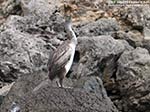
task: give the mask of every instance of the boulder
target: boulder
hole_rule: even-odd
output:
[[[74,88],[58,88],[54,83],[49,80],[47,80],[46,73],[37,71],[38,72],[35,72],[31,75],[25,75],[16,82],[13,86],[9,93],[5,98],[0,108],[3,112],[6,112],[11,109],[11,105],[15,102],[22,112],[28,112],[26,111],[35,112],[40,112],[42,111],[47,112],[51,111],[52,112],[71,112],[69,111],[75,112],[73,111],[80,112],[86,111],[103,112],[107,111],[110,112],[119,112],[108,97],[102,83],[101,79],[97,77],[92,77],[82,78],[77,81],[78,82],[75,81],[72,87]],[[67,81],[64,82],[67,83]]]
[[[146,27],[145,27],[143,31],[145,41],[146,40],[150,40],[150,29]]]
[[[142,47],[148,50],[150,54],[150,40],[144,40],[142,43]]]
[[[1,11],[0,11],[2,15],[0,16],[8,17],[10,15],[21,15],[22,11],[21,7],[20,6],[20,0],[2,0],[4,1],[0,4],[1,6],[0,10],[1,8]]]
[[[18,78],[21,74],[25,74],[37,69],[46,68],[47,61],[49,57],[50,52],[62,42],[61,40],[62,40],[66,38],[62,38],[65,36],[63,24],[63,20],[62,16],[58,13],[57,14],[57,9],[56,4],[52,1],[49,5],[47,0],[31,0],[27,1],[23,0],[19,0],[17,4],[20,6],[23,11],[24,17],[17,15],[12,15],[7,18],[6,23],[2,24],[0,28],[0,58],[1,56],[0,63],[0,71],[1,75],[0,77],[0,81],[9,82],[11,82]],[[27,11],[29,12],[24,12]]]
[[[48,50],[46,49],[45,45],[47,45],[41,38],[33,37],[35,36],[26,33],[22,33],[19,31],[11,29],[4,30],[6,31],[1,32],[0,37],[1,42],[0,43],[1,52],[0,54],[1,58],[0,61],[1,65],[0,70],[2,75],[1,75],[0,79],[3,81],[9,82],[12,81],[17,78],[20,73],[28,73],[34,69],[41,67],[41,63],[43,63],[43,65],[47,63],[48,54]],[[17,17],[11,17],[14,19]]]
[[[70,77],[76,77],[76,78],[84,76],[98,76],[102,77],[102,73],[105,77],[105,75],[103,74],[105,70],[105,72],[110,78],[111,77],[115,68],[116,64],[115,63],[121,53],[127,50],[133,49],[126,41],[122,40],[116,40],[114,39],[110,36],[98,36],[94,37],[79,37],[78,40],[78,44],[76,52],[78,58],[74,58],[79,60],[75,60],[76,62],[76,70],[71,69],[72,73],[71,72]],[[106,70],[107,68],[109,71]],[[107,71],[107,74],[106,72]]]
[[[76,30],[77,35],[82,36],[94,36],[105,35],[109,35],[114,33],[120,29],[120,28],[117,21],[114,19],[109,19],[104,18],[100,19],[96,20],[98,21],[91,22],[87,24],[83,25],[80,26],[77,31]]]
[[[73,85],[74,88],[79,88],[77,89],[81,88],[79,89],[84,89],[85,91],[93,93],[98,94],[109,100],[110,100],[107,96],[107,94],[105,88],[104,88],[102,80],[98,77],[96,76],[92,76],[88,77],[82,77],[76,81]]]
[[[116,39],[122,39],[127,41],[131,46],[135,48],[135,47],[139,47],[142,46],[142,41],[143,43],[144,38],[141,34],[141,33],[135,30],[136,31],[132,31],[124,32],[126,31],[121,31],[115,32],[117,33],[112,36]]]
[[[33,93],[31,93],[27,94],[27,96],[21,99],[15,100],[20,108],[22,112],[28,112],[26,111],[35,112],[40,112],[42,111],[47,112],[51,111],[52,112],[81,112],[85,111],[104,112],[117,112],[117,110],[115,108],[108,104],[104,102],[104,99],[95,94],[89,93],[85,91],[70,89],[52,88],[52,87],[47,85],[47,86],[42,87],[40,90]],[[0,109],[4,112],[7,112],[8,108],[4,107]],[[8,107],[10,107],[9,105]],[[11,106],[11,103],[10,104]]]
[[[1,105],[3,101],[5,96],[7,95],[14,83],[13,83],[6,85],[1,88],[0,91],[0,105]]]
[[[52,14],[51,13],[56,9],[55,7],[57,6],[53,4],[55,3],[52,1],[49,3],[48,0],[20,0],[20,3],[23,13],[24,16],[34,15],[34,17],[44,18],[45,17],[50,17],[48,16]],[[56,2],[59,0],[54,1]],[[54,5],[52,6],[51,4],[52,4]],[[53,2],[54,3],[50,3],[52,2]]]
[[[120,19],[124,20],[124,22],[129,26],[127,27],[131,29],[131,30],[135,29],[140,31],[144,31],[142,30],[146,27],[150,28],[150,24],[149,17],[150,19],[149,15],[150,13],[149,9],[150,10],[149,6],[142,6],[140,7],[135,7],[137,8],[133,7],[124,7],[123,9],[119,9],[122,11],[120,11],[121,17]],[[130,26],[133,28],[128,27]]]
[[[115,105],[122,105],[119,107],[122,107],[121,111],[128,112],[149,112],[150,98],[150,94],[149,96],[150,90],[150,56],[147,50],[139,47],[135,49],[130,51],[126,51],[123,53],[118,61],[118,69],[116,75],[116,81],[118,84],[118,89],[119,87],[121,101],[117,101],[119,102]]]

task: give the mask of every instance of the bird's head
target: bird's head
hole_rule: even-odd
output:
[[[66,15],[65,18],[65,22],[68,23],[72,23],[72,19],[70,15]]]
[[[65,28],[70,28],[72,25],[72,20],[71,16],[73,11],[73,9],[71,5],[67,3],[68,4],[64,4],[64,14],[65,24],[64,22]]]
[[[64,22],[65,28],[73,26],[72,25],[72,20],[70,15],[65,15],[65,24]]]

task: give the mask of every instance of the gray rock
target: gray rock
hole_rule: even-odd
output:
[[[121,15],[122,19],[127,20],[125,21],[129,23],[129,25],[130,25],[134,28],[138,30],[143,30],[145,24],[144,21],[144,16],[142,12],[142,8],[140,7],[135,7],[137,8],[131,7],[127,8],[126,9],[122,11],[122,17]]]
[[[11,82],[15,80],[16,78],[22,74],[25,74],[37,69],[46,68],[47,61],[49,57],[49,54],[53,48],[58,46],[64,38],[63,37],[65,36],[63,24],[63,19],[61,15],[55,10],[57,10],[55,2],[51,2],[49,6],[47,1],[42,0],[28,0],[30,1],[20,0],[22,1],[18,1],[22,9],[27,8],[29,12],[28,13],[23,10],[24,16],[25,17],[17,16],[18,15],[8,17],[8,18],[5,24],[3,24],[0,28],[0,58],[1,56],[0,63],[0,71],[2,75],[0,76],[0,80],[2,81]],[[44,5],[47,4],[46,6]]]
[[[41,76],[46,74],[41,72],[37,72],[32,75],[26,76],[28,75],[24,75],[24,77],[25,78],[19,79],[23,81],[18,81],[13,87],[10,92],[4,100],[4,101],[0,108],[3,112],[7,112],[10,109],[13,102],[17,102],[17,104],[20,108],[22,112],[28,112],[26,111],[35,112],[40,112],[42,111],[47,112],[51,111],[52,112],[71,112],[69,111],[76,112],[81,112],[85,111],[88,112],[92,111],[97,112],[119,112],[116,108],[107,96],[107,95],[103,87],[101,80],[98,78],[85,78],[84,81],[85,82],[82,87],[82,83],[78,88],[70,89],[64,89],[52,86],[52,83],[49,81],[45,83],[44,83],[40,86],[38,86],[40,81],[42,81]],[[91,88],[92,87],[96,87],[96,89],[100,92],[98,93],[92,92],[86,89],[85,88]],[[21,88],[26,88],[27,89],[23,89]],[[83,87],[84,89],[80,89]],[[22,90],[22,94],[20,94],[21,92]],[[35,80],[35,81],[32,80],[36,79]],[[100,90],[97,89],[100,88]],[[90,85],[92,84],[93,86]]]
[[[18,80],[17,78],[17,80],[13,87],[12,87],[10,92],[9,93],[9,99],[14,100],[14,99],[19,97],[19,98],[24,96],[28,93],[32,91],[38,90],[40,87],[46,84],[48,84],[54,87],[58,87],[56,83],[57,80],[55,80],[52,82],[50,81],[48,77],[48,73],[44,71],[34,71],[34,72],[22,75]],[[77,80],[65,79],[64,82],[64,86],[71,87],[72,87],[73,83],[74,82]],[[6,97],[6,103],[8,99]]]
[[[16,15],[21,15],[22,11],[20,5],[20,0],[4,0],[1,6],[2,8],[1,9],[1,13],[2,13],[4,17],[6,17],[13,14]]]
[[[7,95],[14,83],[11,83],[11,84],[4,86],[0,89],[0,105],[1,105],[3,101],[5,96]]]
[[[82,77],[75,82],[73,86],[74,88],[78,88],[86,90],[85,91],[93,93],[98,94],[107,99],[108,98],[109,99],[107,96],[107,94],[105,88],[104,88],[102,80],[98,77],[94,76],[89,76],[91,77]]]
[[[15,80],[16,78],[17,80],[17,72],[20,70],[16,67],[18,66],[12,63],[7,61],[3,61],[5,62],[0,62],[0,72],[1,76],[0,74],[0,80],[3,82],[11,82]]]
[[[145,26],[149,28],[150,30],[150,7],[149,6],[145,6],[144,8],[143,6],[143,13],[145,20]]]
[[[142,43],[142,47],[148,50],[150,54],[150,40],[144,40]]]
[[[126,32],[122,31],[118,31],[116,34],[115,33],[113,37],[117,39],[122,39],[127,41],[131,46],[135,48],[136,47],[138,47],[142,45],[142,42],[144,38],[143,37],[140,32],[136,31],[132,31]]]
[[[27,73],[33,70],[42,66],[41,63],[43,63],[43,65],[47,63],[48,53],[47,49],[43,46],[47,45],[45,41],[42,40],[42,39],[32,35],[18,31],[13,28],[14,29],[8,29],[2,32],[1,31],[0,41],[1,39],[0,46],[1,50],[0,54],[1,58],[0,60],[3,65],[3,67],[1,67],[1,71],[3,75],[1,76],[1,80],[8,81],[10,81],[16,78],[18,78],[17,77],[16,73],[20,73],[19,72],[23,73]],[[15,17],[14,18],[15,20]]]
[[[77,63],[76,67],[77,67],[75,71],[72,70],[73,74],[70,74],[70,77],[75,77],[88,76],[92,76],[96,75],[97,76],[101,76],[102,78],[102,74],[105,70],[104,69],[105,67],[112,68],[109,72],[110,72],[110,74],[108,73],[110,77],[112,76],[113,72],[112,72],[114,68],[115,64],[112,62],[115,62],[120,54],[126,50],[129,50],[133,48],[125,41],[123,40],[116,40],[114,39],[110,36],[98,36],[96,37],[79,37],[78,40],[77,52],[79,56],[79,60],[78,58]],[[109,60],[108,56],[112,58]],[[106,64],[109,63],[108,65]]]
[[[121,105],[122,109],[121,110],[125,112],[149,112],[150,99],[149,95],[150,91],[150,56],[147,50],[142,48],[139,48],[139,47],[135,49],[130,51],[126,51],[123,53],[118,61],[118,68],[116,76],[116,80],[119,85],[118,84],[119,91],[120,89],[121,102],[119,102],[115,105]]]
[[[150,28],[149,30],[146,26],[143,31],[145,41],[146,40],[150,40]]]
[[[48,0],[20,0],[20,2],[23,12],[24,16],[32,15],[36,16],[40,16],[38,17],[43,18],[42,16],[47,17],[45,16],[51,15],[50,12],[53,12],[51,11],[56,9],[54,7],[57,5],[50,6],[48,2]]]
[[[123,10],[119,13],[121,13],[121,17],[125,22],[125,24],[126,22],[128,26],[132,26],[131,30],[134,29],[141,31],[143,31],[143,30],[145,26],[149,28],[150,28],[150,23],[149,19],[150,21],[149,17],[150,19],[149,15],[150,13],[149,9],[150,10],[149,6],[142,6],[144,7],[140,6],[142,7],[127,7],[123,8]]]
[[[100,19],[96,21],[90,23],[82,26],[76,31],[79,36],[94,36],[105,35],[109,35],[114,33],[120,29],[120,28],[116,20],[114,19],[107,19],[104,18]]]

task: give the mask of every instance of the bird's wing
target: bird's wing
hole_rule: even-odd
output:
[[[54,51],[52,56],[50,60],[49,61],[49,70],[52,69],[54,69],[51,71],[58,71],[62,69],[66,65],[70,58],[72,54],[72,50],[69,45],[67,40],[66,42],[64,42]]]

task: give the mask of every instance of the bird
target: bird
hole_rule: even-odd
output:
[[[16,102],[13,102],[11,106],[10,112],[20,112],[20,108],[17,104]]]
[[[58,86],[63,88],[64,87],[63,83],[63,79],[64,79],[66,75],[69,71],[72,65],[75,53],[75,49],[77,44],[77,38],[75,34],[75,33],[72,28],[72,24],[71,15],[69,16],[70,15],[65,15],[65,20],[64,27],[67,34],[68,39],[65,41],[54,50],[50,55],[48,63],[48,75],[50,80],[53,81],[56,77],[60,80],[57,83]]]

